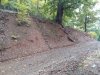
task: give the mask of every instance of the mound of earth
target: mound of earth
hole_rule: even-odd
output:
[[[20,26],[18,24],[16,20],[16,14],[12,14],[4,12],[0,12],[0,61],[3,61],[7,60],[21,57],[37,53],[49,50],[56,48],[66,47],[69,46],[82,42],[84,42],[92,40],[87,34],[69,27],[67,27],[64,29],[59,25],[55,23],[49,22],[51,21],[46,21],[34,18],[29,18],[30,24],[29,26],[25,24]]]

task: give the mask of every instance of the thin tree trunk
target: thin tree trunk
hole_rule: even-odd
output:
[[[63,12],[64,9],[63,6],[62,2],[59,2],[62,0],[59,0],[57,11],[56,20],[55,18],[56,23],[63,25],[62,24]]]
[[[87,15],[85,18],[84,27],[84,31],[87,32]]]

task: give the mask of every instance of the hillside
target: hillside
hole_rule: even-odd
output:
[[[35,18],[30,17],[29,19],[30,23],[29,25],[24,24],[22,25],[18,25],[17,21],[16,20],[16,14],[12,14],[4,12],[0,12],[0,61],[2,61],[2,62],[7,60],[16,58],[23,57],[29,55],[33,55],[37,53],[39,53],[53,49],[58,48],[66,47],[68,46],[72,46],[76,44],[85,42],[93,40],[93,39],[89,38],[91,37],[85,33],[74,29],[69,27],[67,27],[64,29],[60,27],[61,26],[57,24],[49,21],[47,20],[43,20]]]

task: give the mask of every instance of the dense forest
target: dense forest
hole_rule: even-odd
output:
[[[95,0],[0,0],[0,10],[2,11],[7,10],[12,11],[16,13],[17,13],[18,21],[20,22],[25,21],[29,22],[28,21],[27,17],[30,16],[36,17],[40,19],[46,19],[50,20],[59,24],[63,27],[69,26],[77,29],[83,31],[87,32],[97,39],[100,40],[100,29],[98,25],[97,27],[96,23],[99,21],[99,17],[97,17],[97,12],[98,14],[99,10],[95,11],[94,8],[96,4],[99,1]]]

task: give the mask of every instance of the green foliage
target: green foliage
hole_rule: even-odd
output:
[[[94,17],[95,15],[94,11],[91,11],[93,7],[96,3],[96,0],[45,0],[44,5],[43,6],[43,14],[42,12],[43,16],[46,16],[44,17],[48,18],[52,20],[56,20],[55,19],[57,13],[57,9],[58,3],[60,1],[63,5],[64,10],[63,13],[64,11],[63,16],[63,25],[67,26],[70,25],[73,27],[76,27],[80,29],[80,27],[83,31],[84,27],[84,20],[85,16],[88,16],[90,18],[89,21],[89,26],[91,22],[92,23],[96,21],[96,18]],[[76,10],[79,10],[77,13]],[[44,0],[41,0],[43,1],[44,1]]]
[[[16,4],[18,11],[18,16],[17,16],[19,21],[26,21],[27,19],[28,10],[28,6],[23,3],[18,3],[20,2],[16,3]]]
[[[98,29],[95,31],[97,35],[97,38],[96,38],[99,42],[100,40],[100,29]]]
[[[47,18],[51,20],[55,20],[55,19],[57,12],[57,8],[59,0],[1,0],[3,5],[6,4],[4,5],[8,5],[9,8],[15,9],[19,12],[18,13],[20,19],[22,18],[23,21],[24,19],[26,14],[28,14],[28,13],[32,15],[35,15]],[[75,18],[76,16],[80,19],[77,19],[81,21],[79,22],[83,21],[81,17],[85,17],[83,16],[87,14],[90,12],[86,12],[84,11],[89,11],[95,3],[94,0],[60,0],[60,1],[63,5],[64,11],[63,18],[63,24],[65,24],[64,22],[67,22],[73,18]],[[75,10],[78,9],[81,11],[77,13],[76,14]],[[68,18],[66,20],[66,17],[70,17]],[[82,14],[80,15],[77,14]]]
[[[27,21],[27,17],[29,8],[28,4],[29,5],[28,1],[29,3],[29,0],[1,0],[1,4],[4,8],[5,9],[9,10],[10,9],[11,9],[18,12],[17,16],[17,20],[20,22],[21,21]]]
[[[97,13],[92,10],[94,5],[95,5],[96,2],[95,2],[91,0],[92,1],[85,2],[87,1],[83,1],[83,2],[80,7],[74,10],[73,12],[74,12],[72,17],[67,18],[67,21],[66,18],[67,16],[64,17],[65,21],[64,19],[64,25],[70,26],[78,29],[83,31],[84,29],[85,17],[88,17],[87,22],[87,29],[90,30],[91,28],[92,26],[93,28],[95,21],[96,23],[97,18],[95,16],[96,14]]]
[[[10,0],[1,0],[1,5],[6,5],[9,1]]]
[[[96,36],[98,36],[96,32],[93,32],[91,31],[87,33],[91,35],[91,37],[96,38],[98,37]]]

